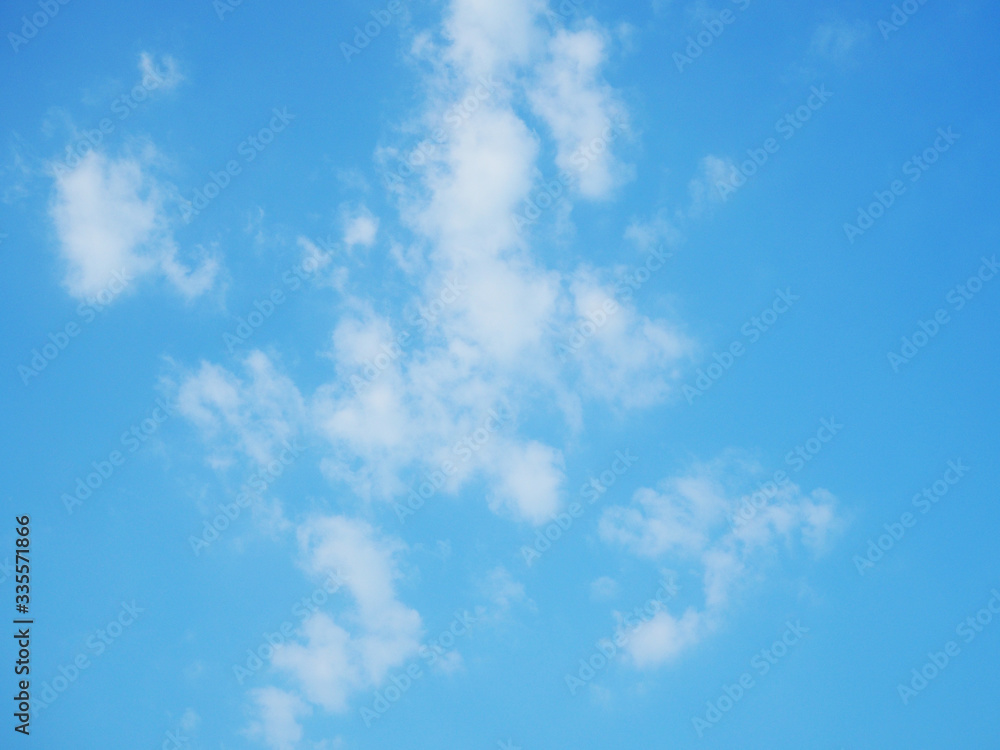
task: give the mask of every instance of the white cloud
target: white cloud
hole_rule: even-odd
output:
[[[629,171],[617,162],[612,155],[614,142],[627,132],[626,111],[616,100],[611,88],[600,77],[600,69],[606,61],[606,39],[596,25],[579,31],[558,30],[549,41],[549,59],[537,68],[538,81],[528,92],[533,109],[550,127],[557,143],[556,163],[559,168],[573,174],[579,180],[578,189],[583,196],[590,198],[605,198],[629,176]]]
[[[139,60],[139,69],[142,74],[142,84],[146,89],[169,90],[174,88],[185,79],[179,71],[178,63],[171,55],[162,55],[157,62],[153,54],[146,52],[141,52]]]
[[[661,610],[650,619],[639,624],[629,632],[624,650],[633,665],[641,669],[656,667],[674,658],[687,648],[697,643],[703,636],[707,627],[704,615],[690,608],[680,619],[676,618],[668,612]]]
[[[580,368],[581,387],[587,394],[631,408],[648,406],[664,400],[681,374],[680,364],[693,353],[693,344],[676,325],[664,320],[652,320],[638,312],[634,305],[616,296],[611,284],[603,284],[590,269],[579,269],[570,281],[569,290],[573,304],[575,335],[566,337],[575,356],[570,360]]]
[[[444,41],[421,35],[412,51],[428,72],[421,88],[431,92],[418,121],[432,124],[485,79],[496,88],[393,194],[415,251],[396,253],[416,290],[410,303],[437,307],[432,321],[401,321],[371,298],[346,292],[331,314],[328,358],[335,372],[324,382],[302,390],[262,353],[253,352],[234,370],[205,362],[179,386],[180,409],[211,443],[215,460],[269,461],[283,439],[302,433],[320,437],[326,451],[320,464],[326,476],[363,499],[402,500],[412,483],[441,470],[444,459],[456,466],[439,491],[454,494],[474,478],[484,480],[486,501],[496,513],[532,524],[544,524],[562,506],[566,482],[563,453],[517,419],[529,407],[554,404],[574,430],[580,428],[585,399],[633,408],[660,402],[670,394],[692,345],[676,322],[645,316],[635,301],[616,300],[619,308],[591,337],[576,360],[563,362],[557,351],[575,325],[614,294],[609,269],[546,267],[529,236],[520,235],[511,219],[536,188],[538,177],[559,168],[576,170],[579,179],[569,198],[607,198],[629,174],[606,135],[609,121],[619,123],[615,138],[627,132],[628,113],[602,75],[611,37],[592,21],[550,33],[540,24],[542,0],[453,0],[446,14]],[[305,621],[296,641],[276,648],[271,664],[294,685],[297,695],[271,688],[258,733],[286,743],[298,741],[304,699],[329,711],[345,711],[356,692],[372,688],[416,654],[422,632],[421,616],[401,601],[396,589],[401,542],[384,536],[363,521],[339,515],[307,520],[297,535],[306,570],[316,576],[339,570],[354,602],[344,613],[318,612]],[[698,506],[712,486],[679,480],[672,491],[688,499],[688,507],[666,513],[661,493],[649,489],[649,502],[617,510],[601,523],[605,537],[652,555],[677,548],[698,559],[711,543],[718,518]],[[694,611],[675,620],[664,613],[633,632],[628,654],[642,667],[669,658],[702,635],[710,617]],[[345,215],[344,242],[349,246],[373,246],[380,232],[378,220],[364,209]],[[512,415],[465,459],[455,449],[503,402]],[[501,610],[524,598],[523,586],[501,568],[490,575],[491,598]],[[668,234],[666,224],[651,223],[626,229],[627,237],[645,251]],[[548,133],[536,134],[519,109],[526,100]],[[307,240],[299,241],[308,257],[329,259]],[[715,580],[724,581],[725,566],[706,557]],[[594,138],[604,140],[579,165],[580,149],[594,147]]]
[[[726,193],[720,186],[724,185],[729,188],[736,169],[735,163],[727,157],[708,155],[701,160],[698,172],[689,184],[689,190],[691,203],[687,211],[688,215],[693,218],[700,217],[706,210],[724,201]]]
[[[298,719],[311,713],[311,709],[299,698],[293,694],[271,687],[251,691],[251,697],[254,701],[257,718],[252,721],[246,732],[247,736],[262,741],[275,750],[295,750],[302,737],[303,731]]]
[[[430,155],[426,166],[395,191],[404,225],[412,231],[426,261],[403,264],[419,276],[414,303],[437,309],[432,323],[422,320],[405,326],[374,310],[367,299],[346,295],[326,354],[333,361],[337,376],[305,396],[308,427],[329,446],[321,465],[326,475],[366,499],[400,500],[420,477],[440,470],[445,459],[457,466],[439,491],[452,494],[475,476],[488,481],[486,496],[494,511],[535,524],[546,522],[563,502],[563,452],[532,434],[520,434],[515,419],[469,459],[456,458],[454,445],[472,432],[498,403],[509,402],[514,412],[540,398],[556,404],[574,430],[582,426],[582,399],[606,401],[627,409],[665,400],[677,381],[691,345],[674,323],[648,318],[626,301],[572,362],[560,358],[559,349],[595,305],[610,296],[612,286],[598,270],[553,271],[541,264],[510,220],[533,189],[539,170],[540,141],[511,102],[527,96],[552,127],[560,163],[623,109],[599,72],[606,59],[607,35],[593,22],[576,32],[546,30],[539,22],[545,3],[522,0],[500,5],[472,0],[454,0],[446,17],[444,47],[425,40],[416,54],[429,64],[426,122],[433,123],[480,85],[493,88]],[[593,159],[583,193],[605,196],[620,175],[609,148]],[[373,221],[348,234],[360,243],[374,237]]]
[[[436,250],[441,259],[455,263],[495,258],[499,252],[512,250],[518,244],[518,236],[510,217],[527,195],[534,181],[538,144],[527,125],[498,96],[473,113],[464,127],[454,132],[423,174],[422,185],[414,185],[404,196],[405,216],[418,231],[436,243]]]
[[[491,507],[495,509],[505,506],[514,511],[514,515],[536,524],[544,523],[558,511],[560,503],[560,492],[564,477],[561,452],[535,441],[520,444],[506,444],[496,457],[495,469],[497,476]]]
[[[319,612],[311,616],[302,626],[302,642],[283,644],[275,649],[272,664],[278,669],[289,674],[300,686],[306,699],[330,711],[344,711],[353,692],[380,684],[390,669],[398,667],[417,654],[422,628],[420,615],[396,599],[396,555],[406,548],[398,540],[382,537],[367,523],[341,516],[314,518],[299,527],[298,536],[307,571],[322,579],[334,572],[341,576],[356,605],[339,623],[326,613]]]
[[[542,41],[542,31],[537,23],[546,4],[544,0],[516,0],[500,3],[489,0],[452,0],[443,33],[449,42],[446,55],[448,60],[471,79],[493,72],[503,71],[507,66],[528,63]]]
[[[343,243],[349,248],[359,246],[367,248],[372,246],[375,242],[380,220],[363,207],[356,212],[345,214]]]
[[[602,535],[608,540],[623,544],[639,555],[654,558],[664,554],[692,555],[706,548],[710,540],[710,533],[726,521],[726,512],[730,505],[721,486],[711,477],[699,472],[695,475],[678,477],[665,481],[663,492],[643,487],[636,491],[631,506],[613,506],[605,511],[601,524]]]
[[[761,575],[777,552],[798,540],[807,551],[821,553],[844,522],[837,511],[835,497],[820,488],[807,495],[791,481],[776,486],[771,499],[752,514],[734,525],[731,519],[746,495],[741,493],[759,472],[754,465],[729,455],[709,464],[698,465],[690,472],[664,480],[658,489],[643,488],[636,491],[630,505],[609,507],[603,514],[599,526],[602,539],[648,559],[681,558],[689,565],[700,566],[704,601],[702,609],[689,609],[679,620],[665,611],[638,628],[628,650],[636,666],[649,666],[665,661],[702,638],[720,618],[736,589]]]
[[[250,352],[243,361],[247,379],[241,379],[221,366],[203,362],[196,372],[185,377],[178,387],[177,400],[179,412],[198,427],[213,449],[211,463],[224,465],[239,457],[249,458],[256,467],[264,467],[273,462],[286,450],[285,443],[300,434],[306,409],[301,396],[291,380],[278,372],[267,355],[255,350]]]
[[[300,686],[306,698],[330,711],[346,711],[348,697],[365,684],[358,664],[355,647],[352,643],[350,634],[324,613],[316,613],[308,618],[302,628],[303,643],[286,644],[278,647],[272,659],[274,667],[291,675]]]
[[[50,209],[66,270],[64,284],[71,295],[80,299],[93,298],[109,288],[118,273],[130,279],[157,272],[163,275],[186,297],[196,297],[212,287],[218,264],[214,259],[204,259],[200,267],[193,271],[177,259],[178,252],[164,207],[163,192],[155,178],[149,172],[151,155],[125,156],[116,159],[92,150],[73,168],[58,167],[55,172],[55,193]]]
[[[388,498],[406,492],[403,477],[408,470],[439,471],[445,459],[454,467],[446,491],[453,492],[475,473],[491,478],[495,509],[506,508],[517,517],[532,521],[545,520],[558,506],[562,479],[561,456],[557,450],[532,440],[515,440],[510,433],[513,426],[491,429],[485,442],[474,455],[457,451],[455,445],[475,431],[510,390],[509,374],[486,371],[496,367],[496,359],[485,355],[476,342],[467,342],[456,334],[448,346],[436,345],[405,351],[395,343],[398,336],[388,321],[362,308],[356,315],[343,317],[333,333],[333,356],[337,364],[341,381],[319,388],[311,410],[318,433],[328,441],[335,454],[323,463],[330,477],[346,481],[363,496]],[[344,385],[353,377],[365,377],[367,384],[358,392]]]

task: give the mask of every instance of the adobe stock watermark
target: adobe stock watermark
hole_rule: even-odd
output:
[[[485,76],[480,76],[476,84],[464,98],[447,109],[443,117],[445,127],[436,127],[429,137],[421,141],[402,158],[394,171],[382,177],[383,185],[388,189],[398,188],[408,178],[427,165],[437,152],[438,147],[445,144],[472,116],[480,107],[491,98],[500,84],[491,73]]]
[[[450,652],[459,638],[466,637],[485,614],[486,608],[480,605],[475,608],[473,615],[466,610],[455,613],[449,625],[436,636],[419,647],[418,654],[425,661],[428,668],[436,664]],[[371,707],[363,706],[360,710],[361,717],[369,728],[406,694],[426,673],[418,662],[413,662],[403,671],[396,674],[390,674],[388,681],[393,683],[375,692]]]
[[[338,592],[347,583],[338,571],[329,575],[325,581],[308,595],[303,597],[292,606],[291,613],[296,620],[285,620],[272,632],[264,632],[258,646],[246,649],[247,656],[243,663],[234,664],[232,668],[235,679],[240,685],[260,671],[272,658],[277,647],[289,642],[297,627],[326,604],[330,597]]]
[[[11,44],[15,54],[19,52],[20,48],[36,37],[41,29],[46,27],[51,20],[59,13],[60,7],[68,4],[70,0],[39,0],[38,4],[39,10],[34,12],[30,17],[26,15],[21,17],[22,25],[19,34],[8,32],[8,40]]]
[[[72,320],[60,328],[48,334],[46,343],[30,351],[31,357],[27,364],[18,365],[18,373],[25,387],[65,351],[72,341],[82,334],[86,327],[96,319],[99,313],[104,312],[114,299],[126,289],[131,279],[126,270],[111,273],[111,279],[107,285],[93,297],[79,304],[75,312],[80,321]]]
[[[392,21],[394,17],[403,13],[403,6],[401,0],[389,0],[385,9],[374,10],[370,12],[372,20],[365,22],[363,28],[359,26],[354,27],[355,34],[352,40],[354,42],[353,46],[345,42],[340,42],[340,49],[347,63],[351,63],[352,57],[359,55]]]
[[[127,461],[128,456],[138,451],[160,428],[175,412],[161,399],[156,399],[155,406],[146,418],[132,425],[120,435],[120,442],[123,450],[115,449],[110,451],[106,457],[91,463],[92,471],[83,476],[77,476],[72,494],[63,492],[60,498],[68,514],[72,515],[75,507],[81,506],[105,485]]]
[[[781,317],[799,300],[800,296],[792,293],[789,286],[785,290],[777,289],[771,304],[763,309],[760,314],[752,317],[741,326],[740,332],[746,339],[746,344],[740,339],[735,339],[721,352],[713,353],[713,362],[703,369],[698,367],[693,385],[687,382],[682,388],[682,392],[689,404],[693,404],[695,399],[706,394],[735,364],[748,351],[747,347],[757,342],[767,331],[771,330]]]
[[[550,25],[552,31],[557,31],[563,27],[572,17],[579,16],[582,12],[581,5],[583,0],[561,0],[557,6],[550,6],[547,2],[541,11]]]
[[[507,404],[501,403],[494,409],[490,409],[475,429],[452,446],[451,453],[458,463],[450,459],[444,459],[438,468],[425,475],[415,489],[412,488],[404,501],[393,503],[393,509],[400,523],[404,524],[409,516],[413,516],[418,511],[445,486],[447,480],[458,472],[458,464],[467,462],[487,444],[508,423],[513,419],[514,413]]]
[[[230,159],[219,172],[209,171],[209,181],[194,191],[194,197],[190,200],[182,199],[181,204],[182,220],[189,222],[200,213],[231,184],[233,178],[241,174],[243,167],[238,159]],[[285,130],[296,116],[288,113],[287,107],[276,108],[272,109],[272,116],[268,124],[240,142],[236,150],[245,163],[250,163],[274,141],[277,134]]]
[[[699,738],[703,738],[706,732],[716,726],[757,684],[753,672],[745,671],[732,685],[724,685],[720,694],[716,699],[707,701],[704,715],[692,716],[693,727]],[[786,621],[786,628],[782,635],[768,647],[756,653],[750,660],[750,666],[755,671],[757,678],[763,677],[788,654],[793,647],[800,642],[803,636],[809,633],[809,629],[796,620],[794,624]]]
[[[262,299],[256,297],[252,304],[252,309],[242,317],[237,318],[237,323],[232,332],[227,331],[223,333],[223,342],[229,355],[234,356],[239,348],[249,340],[254,334],[289,298],[290,294],[305,288],[306,283],[314,279],[316,272],[324,263],[316,256],[310,255],[302,261],[294,264],[280,275],[281,285],[273,287]],[[339,246],[335,243],[329,244],[329,237],[325,240],[319,240],[317,244],[327,253],[331,253]]]
[[[212,4],[217,16],[220,21],[224,21],[227,14],[234,12],[237,8],[243,4],[244,0],[213,0]]]
[[[753,519],[778,493],[779,489],[792,483],[786,471],[778,469],[774,472],[771,478],[761,483],[756,491],[742,498],[730,521],[731,526],[735,529]],[[788,452],[785,457],[785,463],[797,473],[805,468],[844,427],[835,417],[820,419],[820,427],[814,435]]]
[[[902,513],[898,521],[882,525],[885,532],[876,538],[870,538],[864,555],[854,555],[853,562],[860,576],[865,575],[866,571],[873,568],[880,561],[902,540],[909,530],[916,526],[921,515],[925,515],[959,483],[971,469],[959,458],[948,462],[947,468],[939,479],[935,480],[932,484],[913,496],[911,503],[919,511],[920,517],[911,512]]]
[[[182,733],[189,730],[179,726],[171,730],[165,731],[163,735],[164,739],[160,746],[161,750],[179,750],[184,747],[190,745],[191,739]]]
[[[126,120],[141,104],[149,99],[152,92],[175,79],[176,73],[174,60],[166,56],[167,68],[161,71],[156,70],[154,62],[150,57],[148,68],[143,64],[144,76],[128,92],[113,99],[110,106],[111,113],[118,115],[118,122]],[[104,139],[115,131],[116,123],[109,117],[103,117],[98,122],[96,127],[84,130],[80,138],[66,146],[64,158],[52,164],[52,168],[58,176],[78,167],[81,160],[100,146]]]
[[[438,294],[426,305],[418,302],[416,311],[410,311],[405,318],[408,326],[397,334],[394,341],[380,346],[381,351],[372,358],[364,360],[361,373],[352,375],[349,381],[356,394],[364,393],[391,364],[401,358],[405,348],[411,344],[414,336],[413,329],[425,334],[433,326],[444,311],[453,304],[467,291],[468,287],[456,279],[447,279]]]
[[[235,502],[218,505],[219,513],[210,521],[205,519],[202,534],[189,536],[189,542],[195,555],[198,556],[220,537],[220,534],[230,527],[241,515],[242,511],[250,507],[254,500],[261,501],[262,495],[304,451],[304,447],[298,444],[297,438],[283,443],[279,456],[267,465],[250,474],[238,493]]]
[[[631,611],[620,616],[620,622],[613,636],[601,638],[596,642],[593,652],[586,657],[580,659],[576,674],[565,673],[564,680],[570,695],[574,695],[608,666],[621,649],[625,647],[638,627],[654,618],[658,613],[665,610],[667,603],[677,595],[679,588],[676,582],[676,575],[671,572],[661,582],[653,597]]]
[[[692,64],[695,59],[700,58],[704,51],[715,42],[723,34],[727,27],[735,22],[738,16],[731,9],[727,8],[721,11],[713,18],[701,21],[704,29],[695,36],[688,36],[684,54],[675,51],[672,58],[679,72],[684,72],[685,66]],[[731,0],[737,7],[738,11],[744,11],[751,5],[751,0]]]
[[[537,223],[545,211],[562,202],[568,189],[577,183],[582,175],[596,159],[606,152],[610,145],[626,131],[626,123],[621,120],[608,121],[600,134],[576,149],[570,156],[570,162],[575,171],[560,170],[556,177],[547,181],[543,180],[540,188],[531,191],[525,201],[520,213],[515,212],[511,216],[511,221],[516,231],[520,234],[526,226]]]
[[[866,233],[895,203],[897,198],[906,193],[907,186],[902,180],[896,179],[890,183],[887,189],[873,192],[874,200],[867,207],[859,206],[855,223],[846,222],[843,226],[846,237],[850,244],[854,244],[855,240]],[[902,171],[909,179],[911,185],[919,181],[931,166],[937,162],[942,154],[948,151],[962,135],[953,133],[950,127],[937,129],[937,136],[932,145],[924,149],[922,153],[914,155],[903,164]]]
[[[899,350],[887,352],[888,361],[894,372],[898,373],[903,365],[909,364],[942,330],[952,319],[948,307],[940,307],[928,321],[918,320],[917,329],[912,333],[901,338]],[[964,282],[954,286],[945,294],[945,302],[950,306],[951,312],[961,311],[996,275],[1000,268],[995,255],[991,258],[981,257],[981,264],[975,273]]]
[[[589,506],[594,504],[615,484],[619,477],[624,476],[638,460],[638,456],[632,455],[630,449],[624,451],[616,451],[613,459],[605,470],[582,485],[580,489],[581,496],[589,501],[585,504],[575,502],[571,503],[565,512],[557,513],[547,525],[535,530],[535,538],[531,546],[523,545],[519,551],[526,565],[530,567],[570,530],[576,520],[583,516]]]
[[[926,4],[928,0],[904,0],[903,3],[892,5],[892,12],[887,20],[881,18],[877,25],[879,31],[882,35],[884,40],[888,40],[891,33],[899,31],[910,19],[914,15]]]
[[[746,150],[748,158],[738,164],[733,165],[728,176],[716,182],[716,188],[721,199],[725,202],[734,193],[743,186],[769,162],[770,158],[780,151],[782,144],[776,137],[768,137],[759,147]],[[804,103],[791,112],[786,113],[775,124],[775,130],[786,142],[794,137],[799,130],[810,120],[815,112],[819,111],[833,95],[823,84],[818,87],[811,87],[811,92]]]
[[[134,623],[145,610],[137,606],[134,599],[130,602],[122,602],[119,613],[103,627],[93,632],[84,641],[85,650],[78,652],[68,665],[59,664],[58,670],[59,674],[48,681],[42,683],[35,699],[32,712],[33,717],[50,706],[74,683],[81,677],[82,673],[93,665],[95,659],[104,654]]]
[[[957,640],[948,640],[939,652],[928,652],[926,662],[918,668],[913,668],[907,683],[898,683],[897,691],[904,705],[908,705],[918,694],[922,692],[936,679],[941,675],[955,657],[963,651]],[[992,622],[995,615],[1000,615],[1000,592],[995,588],[990,591],[991,598],[981,609],[966,618],[956,626],[955,633],[966,646],[972,643]]]

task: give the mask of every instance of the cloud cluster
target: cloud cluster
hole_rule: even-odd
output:
[[[49,212],[60,245],[59,250],[65,266],[64,286],[71,295],[79,299],[93,299],[107,290],[114,279],[123,277],[130,280],[159,273],[186,298],[197,297],[212,287],[218,271],[218,261],[204,257],[194,269],[180,259],[167,206],[168,189],[155,177],[155,166],[159,158],[154,147],[146,143],[115,157],[106,151],[106,136],[114,131],[116,122],[105,117],[100,126],[79,137],[73,161],[50,164],[54,190]],[[127,95],[115,99],[111,109],[120,121],[153,92],[173,90],[184,80],[176,60],[168,54],[157,58],[149,52],[141,52],[138,61],[141,80]]]
[[[395,588],[397,554],[406,548],[398,540],[382,537],[366,522],[341,516],[314,518],[298,527],[299,544],[307,571],[319,580],[336,573],[342,578],[355,606],[339,623],[326,613],[318,612],[305,621],[302,628],[303,643],[284,644],[276,648],[272,662],[278,670],[288,673],[301,688],[307,700],[331,711],[344,711],[347,707],[347,699],[354,691],[379,684],[389,669],[400,665],[417,653],[422,629],[420,615],[397,600]]]
[[[294,688],[267,687],[250,692],[255,717],[246,731],[249,736],[261,740],[277,750],[295,747],[303,735],[301,720],[312,713],[315,704],[330,712],[345,712],[352,693],[379,685],[390,669],[399,667],[417,655],[423,630],[420,615],[397,599],[395,583],[398,576],[397,557],[406,548],[400,541],[381,535],[368,523],[342,516],[322,516],[309,519],[298,527],[297,534],[304,569],[318,580],[337,575],[352,599],[354,605],[336,618],[321,610],[304,620],[296,640],[276,646],[271,662],[277,673],[284,675]]]
[[[573,159],[611,124],[625,122],[624,109],[600,74],[609,54],[607,35],[592,21],[577,30],[553,29],[544,23],[544,2],[518,0],[498,6],[473,0],[454,0],[445,16],[445,44],[414,44],[416,56],[431,63],[426,123],[463,101],[484,77],[497,82],[494,95],[479,99],[463,124],[449,132],[419,175],[395,190],[403,227],[412,234],[412,246],[425,248],[423,261],[402,266],[418,291],[409,308],[432,311],[402,322],[376,310],[372,299],[361,293],[347,296],[332,329],[329,356],[338,377],[299,397],[307,404],[307,428],[328,446],[322,468],[332,480],[344,482],[362,498],[391,499],[407,493],[410,484],[452,462],[445,491],[455,493],[475,475],[490,483],[487,500],[496,512],[533,523],[545,523],[560,506],[564,479],[562,451],[536,436],[519,434],[517,424],[496,434],[471,460],[455,461],[456,444],[469,435],[498,403],[509,403],[515,414],[527,406],[553,404],[572,429],[580,428],[587,401],[602,401],[626,408],[653,404],[668,398],[692,347],[676,323],[644,316],[631,300],[616,300],[616,313],[603,321],[577,358],[563,358],[558,351],[598,306],[616,295],[608,272],[582,267],[568,272],[547,268],[510,219],[534,189],[538,175],[550,169],[575,172],[567,190],[575,201],[609,197],[627,172],[607,141],[580,166]],[[380,221],[365,210],[347,216],[348,244],[370,245]],[[540,163],[541,138],[516,103],[525,101],[550,131],[557,150],[552,167]]]
[[[616,505],[605,510],[599,525],[602,540],[648,560],[683,560],[701,570],[703,607],[689,607],[679,619],[664,610],[636,628],[625,648],[632,662],[639,667],[659,666],[694,644],[716,626],[737,587],[762,576],[778,548],[797,542],[813,554],[822,552],[843,523],[834,496],[821,488],[807,494],[787,479],[775,489],[772,499],[749,518],[734,526],[732,519],[754,476],[758,473],[753,464],[728,455],[713,462],[695,466],[691,471],[663,480],[658,487],[637,489],[628,505]]]
[[[248,459],[255,468],[265,468],[276,460],[288,441],[300,434],[305,417],[305,404],[297,389],[290,379],[278,372],[269,358],[259,351],[252,351],[243,362],[245,373],[242,378],[219,365],[203,362],[197,370],[186,375],[177,390],[176,400],[180,413],[201,430],[213,451],[208,462],[217,467],[229,466],[239,459]]]
[[[433,123],[464,101],[463,122],[440,136],[421,169],[391,189],[400,222],[381,220],[363,208],[344,213],[345,245],[374,248],[377,235],[408,248],[390,254],[417,292],[398,314],[388,310],[376,293],[344,287],[324,356],[334,370],[327,382],[305,387],[283,374],[270,356],[256,350],[236,369],[205,362],[179,385],[181,410],[203,433],[219,463],[239,455],[257,463],[269,459],[283,438],[300,431],[319,443],[326,477],[364,500],[397,500],[424,477],[441,477],[440,490],[454,495],[475,478],[485,483],[485,500],[498,515],[532,524],[546,523],[564,501],[564,457],[552,434],[582,430],[591,403],[625,409],[646,407],[669,398],[694,347],[678,322],[644,315],[633,296],[620,294],[613,270],[639,262],[625,257],[614,268],[550,267],[534,234],[520,232],[512,219],[548,175],[563,174],[563,217],[577,203],[611,198],[631,173],[615,146],[628,131],[628,113],[602,74],[611,53],[611,36],[590,20],[569,27],[548,27],[542,0],[452,0],[445,13],[443,38],[418,34],[410,52],[427,73],[427,100],[417,122]],[[298,740],[299,722],[311,710],[344,711],[356,692],[376,685],[418,650],[422,618],[398,599],[394,583],[402,543],[382,536],[371,525],[348,514],[299,521],[298,538],[306,569],[314,576],[338,569],[346,581],[355,605],[336,615],[321,610],[304,622],[297,642],[277,648],[272,666],[288,680],[287,687],[253,695],[259,717],[251,730],[278,748]],[[755,540],[749,527],[727,534],[718,529],[730,496],[700,474],[639,493],[633,506],[611,509],[601,524],[603,537],[647,557],[682,554],[702,562],[707,605],[675,617],[663,610],[631,634],[628,654],[637,666],[660,664],[703,636],[738,577],[767,540]],[[789,498],[790,521],[768,514],[768,541],[799,527],[808,538],[821,536],[822,498],[805,500]],[[645,254],[675,234],[666,219],[623,227],[623,235]],[[544,437],[530,431],[521,415],[530,412],[562,418]],[[523,589],[505,573],[492,574],[502,602],[524,598]],[[489,96],[470,96],[484,79],[495,88]],[[500,425],[487,419],[501,404],[507,417]],[[580,341],[569,358],[564,351],[569,340]]]

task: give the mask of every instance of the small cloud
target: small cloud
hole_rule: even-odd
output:
[[[96,151],[89,152],[72,170],[60,165],[54,167],[54,197],[49,209],[66,267],[64,284],[71,295],[79,299],[92,299],[110,293],[113,298],[139,276],[156,273],[167,278],[184,296],[192,298],[210,289],[217,275],[218,262],[205,257],[198,268],[192,269],[179,261],[172,225],[165,210],[164,191],[151,172],[154,153],[148,148],[142,155],[114,158]]]
[[[171,90],[184,80],[184,76],[179,71],[176,60],[171,55],[163,55],[157,61],[152,54],[143,51],[140,55],[138,66],[142,76],[142,84],[148,89]]]
[[[639,669],[656,667],[674,658],[688,647],[698,642],[706,630],[705,615],[690,608],[680,619],[665,611],[659,611],[650,619],[634,627],[628,634],[625,650],[633,664]]]
[[[251,694],[258,716],[243,733],[250,738],[262,741],[274,750],[293,750],[302,739],[303,729],[298,719],[311,713],[312,709],[296,695],[272,687],[253,690]]]
[[[356,213],[346,215],[343,240],[344,244],[352,249],[356,246],[371,247],[375,242],[380,220],[363,207]]]
[[[590,588],[591,598],[596,601],[606,601],[612,599],[617,595],[619,588],[618,583],[612,578],[608,576],[601,576],[593,581]]]
[[[732,177],[736,170],[736,166],[731,159],[712,155],[708,155],[700,161],[698,174],[689,182],[690,206],[687,214],[692,217],[698,217],[711,207],[724,201],[726,196],[720,186],[729,185]]]

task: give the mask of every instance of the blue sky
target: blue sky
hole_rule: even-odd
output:
[[[309,749],[464,747],[890,748],[995,747],[1000,595],[996,548],[997,276],[997,8],[986,2],[839,3],[520,0],[270,5],[203,1],[166,7],[14,2],[0,14],[5,35],[0,227],[7,520],[0,587],[13,600],[14,516],[32,518],[32,736],[16,740],[44,749],[69,746]]]

